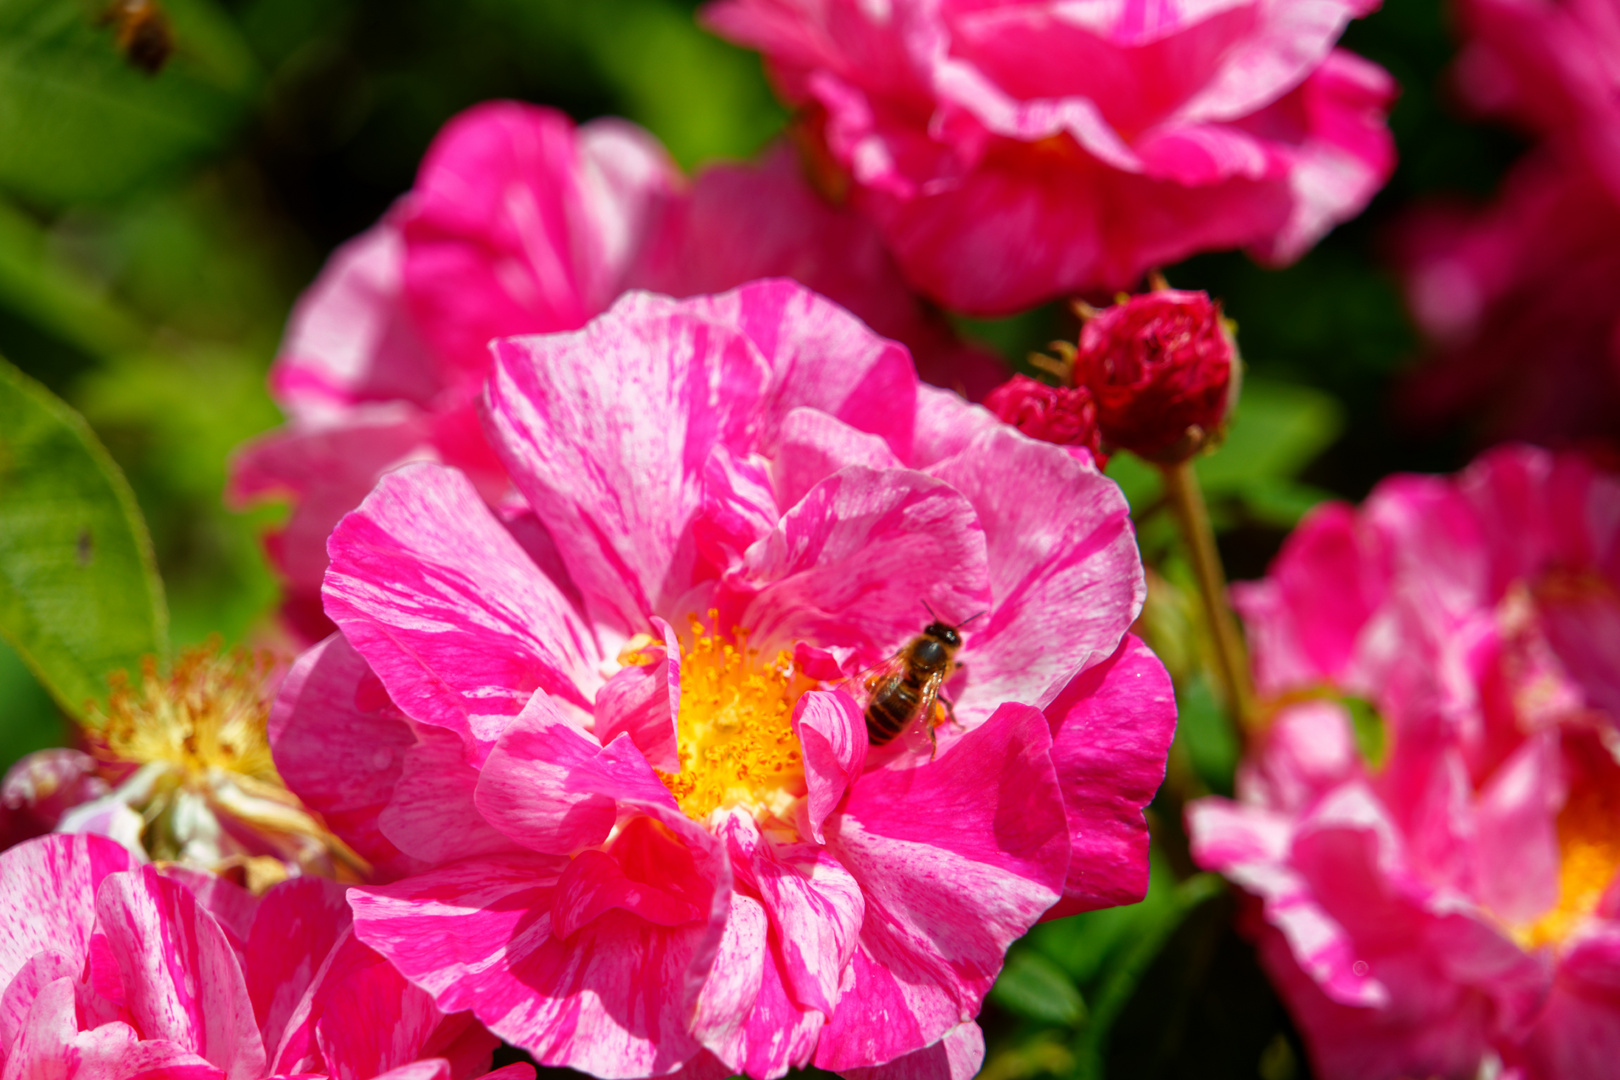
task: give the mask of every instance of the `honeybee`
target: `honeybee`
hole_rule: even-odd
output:
[[[948,717],[955,719],[951,703],[939,696],[940,689],[957,668],[955,657],[962,644],[960,630],[979,615],[954,626],[941,621],[928,609],[933,621],[919,634],[867,677],[864,684],[869,696],[864,715],[870,744],[875,747],[889,743],[920,718],[925,718],[933,753],[937,753],[936,727]]]
[[[100,23],[113,25],[116,45],[131,65],[150,75],[156,75],[166,63],[174,49],[172,32],[168,17],[156,0],[115,0],[101,17]]]

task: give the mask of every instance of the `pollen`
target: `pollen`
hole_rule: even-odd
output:
[[[690,642],[682,651],[678,729],[679,774],[658,773],[688,817],[702,821],[719,808],[743,807],[758,817],[781,815],[804,790],[802,754],[790,720],[799,696],[814,683],[795,673],[790,653],[781,651],[768,659],[748,644],[746,631],[739,629],[729,642],[694,617]]]
[[[1576,785],[1559,816],[1557,826],[1561,854],[1558,903],[1534,922],[1518,930],[1513,936],[1525,947],[1532,949],[1562,943],[1595,909],[1620,867],[1620,793],[1598,783],[1590,782]]]
[[[190,778],[204,775],[212,768],[279,784],[267,736],[269,705],[265,693],[266,679],[275,663],[269,653],[237,649],[223,654],[216,643],[182,651],[167,676],[160,676],[155,659],[146,657],[139,687],[121,673],[114,674],[106,712],[93,708],[88,724],[94,737],[98,737],[105,757],[132,763],[166,762]]]

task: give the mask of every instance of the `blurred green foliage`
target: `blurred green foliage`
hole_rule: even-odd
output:
[[[276,587],[257,543],[278,512],[231,513],[220,502],[231,448],[279,422],[263,381],[289,307],[333,246],[371,224],[408,186],[436,129],[463,107],[500,96],[553,104],[577,118],[621,114],[650,128],[683,166],[756,153],[784,124],[756,58],[702,33],[686,0],[159,0],[173,31],[174,55],[158,75],[145,74],[121,52],[108,0],[0,0],[0,353],[82,413],[123,474],[148,524],[178,645],[210,636],[272,638]],[[1485,196],[1521,147],[1510,134],[1460,121],[1447,104],[1444,70],[1454,52],[1439,0],[1401,0],[1352,25],[1344,44],[1389,68],[1404,88],[1391,120],[1402,155],[1397,175],[1366,212],[1288,269],[1263,269],[1239,253],[1203,256],[1166,271],[1175,286],[1208,289],[1237,321],[1250,379],[1224,448],[1199,462],[1233,577],[1258,576],[1298,516],[1325,496],[1358,498],[1391,470],[1459,468],[1468,450],[1459,432],[1400,429],[1386,405],[1417,344],[1381,255],[1387,231],[1416,199],[1440,193]],[[1155,804],[1153,883],[1143,903],[1044,924],[1015,948],[984,1015],[992,1080],[1045,1076],[1226,1077],[1301,1080],[1309,1073],[1296,1036],[1232,921],[1237,900],[1213,879],[1193,872],[1179,824],[1183,798],[1231,789],[1239,748],[1217,694],[1189,575],[1150,466],[1121,455],[1109,469],[1129,494],[1154,584],[1139,628],[1175,675],[1181,721],[1166,787]],[[18,657],[0,644],[0,764],[62,738],[61,714]],[[1073,317],[1053,304],[1010,320],[959,322],[1015,362],[1076,330]],[[52,462],[64,486],[93,482],[82,462]],[[1356,715],[1365,754],[1379,755],[1377,717]],[[52,673],[59,698],[71,707],[84,686]],[[126,639],[122,651],[163,647],[160,621],[147,640]]]

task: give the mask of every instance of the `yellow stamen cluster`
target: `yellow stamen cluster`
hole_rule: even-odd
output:
[[[1561,859],[1559,897],[1556,905],[1534,922],[1513,934],[1525,948],[1559,944],[1594,910],[1620,868],[1620,793],[1598,783],[1589,782],[1576,785],[1557,820]]]
[[[216,643],[182,651],[166,677],[160,675],[154,658],[145,659],[140,685],[135,687],[121,671],[113,676],[107,712],[93,711],[88,723],[109,757],[124,762],[168,762],[190,777],[203,776],[211,767],[279,784],[266,732],[270,705],[266,697],[266,679],[273,666],[273,658],[266,652],[250,653],[240,649],[221,654]]]
[[[726,641],[693,618],[691,644],[682,650],[678,730],[679,774],[658,773],[688,817],[704,821],[716,808],[741,806],[758,816],[781,813],[804,790],[801,750],[791,727],[792,708],[811,681],[795,675],[790,654],[784,651],[767,661],[747,644],[746,632],[738,630],[735,642]]]

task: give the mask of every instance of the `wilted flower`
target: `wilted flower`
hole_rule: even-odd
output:
[[[356,845],[395,847],[400,880],[351,890],[357,933],[448,1011],[470,1008],[498,1034],[546,1062],[621,1078],[677,1070],[774,1077],[805,1063],[846,1073],[883,1065],[966,1079],[983,1056],[975,1018],[1009,943],[1042,917],[1138,899],[1146,886],[1145,804],[1157,786],[1174,720],[1169,684],[1158,661],[1126,631],[1142,600],[1142,574],[1123,498],[1088,462],[1020,435],[949,393],[919,386],[905,351],[806,289],[777,280],[690,302],[632,293],[580,332],[498,342],[484,416],[491,441],[534,513],[503,526],[458,471],[422,464],[392,472],[332,536],[326,610],[343,631],[298,660],[276,705],[276,761],[310,803],[352,822]],[[986,611],[966,632],[935,756],[923,722],[886,746],[869,746],[859,678],[923,629],[926,604],[952,622]]]
[[[1221,432],[1240,374],[1235,342],[1220,309],[1205,293],[1160,289],[1125,300],[1086,317],[1073,366],[1073,381],[1088,388],[1096,404],[1097,424],[1109,449],[1125,449],[1151,460],[1183,460]]]
[[[1205,799],[1188,811],[1196,859],[1225,873],[1262,901],[1261,958],[1287,1000],[1324,1079],[1487,1075],[1496,1068],[1528,1080],[1569,1080],[1608,1074],[1620,1047],[1620,818],[1620,768],[1614,756],[1620,705],[1620,484],[1579,457],[1517,447],[1491,453],[1458,478],[1395,477],[1383,483],[1359,512],[1335,504],[1316,511],[1290,539],[1266,580],[1236,593],[1249,627],[1259,688],[1278,711],[1239,773],[1239,802]]]
[[[386,469],[411,460],[439,461],[463,470],[490,502],[500,504],[513,490],[476,420],[476,399],[489,369],[489,343],[499,337],[577,329],[632,286],[679,295],[719,291],[765,275],[789,275],[846,304],[879,330],[907,344],[927,378],[966,392],[981,393],[1000,379],[1000,366],[988,354],[963,345],[905,286],[873,228],[856,214],[827,205],[801,178],[791,154],[777,151],[758,166],[720,165],[701,172],[690,187],[652,135],[622,120],[598,120],[577,128],[557,110],[496,101],[472,108],[448,123],[428,150],[413,189],[377,225],[339,250],[295,309],[271,376],[271,389],[291,424],[243,449],[233,469],[232,493],[238,500],[281,495],[294,501],[294,514],[269,549],[288,586],[284,615],[311,642],[331,631],[318,596],[327,561],[325,540],[340,517],[356,506]]]
[[[286,789],[275,771],[266,724],[279,675],[269,654],[204,646],[182,651],[166,676],[149,657],[139,684],[116,672],[106,709],[95,708],[86,719],[83,734],[90,752],[47,750],[23,759],[6,775],[7,812],[15,818],[30,815],[60,833],[96,833],[120,842],[139,859],[171,862],[233,876],[260,892],[292,873],[361,874],[365,865]]]
[[[1096,405],[1090,391],[1085,386],[1052,386],[1020,374],[995,389],[984,400],[985,407],[1029,437],[1060,445],[1086,447],[1101,466],[1106,464],[1106,457],[1101,454]]]
[[[706,8],[706,21],[725,37],[762,51],[782,96],[803,110],[805,129],[850,176],[852,200],[877,221],[910,282],[951,309],[998,315],[1094,287],[1128,288],[1146,271],[1201,251],[1246,246],[1268,261],[1291,262],[1335,224],[1357,213],[1389,176],[1395,157],[1384,117],[1395,88],[1384,70],[1332,46],[1349,19],[1375,9],[1377,0],[1230,0],[1212,6],[896,0],[717,0]]]
[[[466,1014],[447,1016],[354,937],[340,887],[315,877],[283,882],[259,899],[213,876],[171,877],[153,867],[134,865],[124,848],[100,836],[55,836],[34,839],[0,854],[0,989],[6,1005],[0,1024],[0,1058],[9,1077],[75,1076],[109,1080],[183,1076],[195,1080],[244,1080],[295,1075],[353,1080],[464,1080],[487,1071],[496,1041]],[[512,1080],[534,1076],[529,1065],[514,1065],[490,1075]]]

